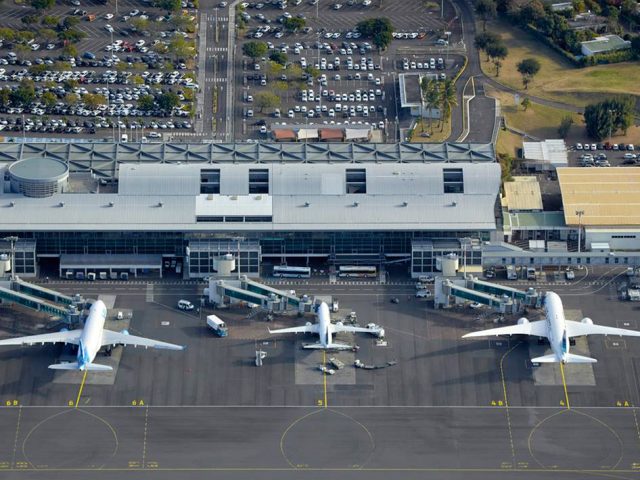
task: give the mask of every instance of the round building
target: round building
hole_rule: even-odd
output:
[[[26,196],[39,198],[48,197],[66,190],[69,174],[69,170],[66,164],[58,160],[44,157],[37,158],[29,158],[15,162],[9,166],[8,170],[10,177],[11,191],[15,193],[22,193]]]

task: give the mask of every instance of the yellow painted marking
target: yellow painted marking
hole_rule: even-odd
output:
[[[565,376],[564,369],[564,364],[560,361],[560,366],[561,374],[563,385],[565,397],[565,404],[567,408],[567,409],[571,409],[568,394]]]
[[[85,369],[81,385],[79,389],[75,404],[75,408],[77,408],[79,403],[84,386],[88,371],[86,370]]]
[[[327,375],[323,373],[323,379],[324,399],[324,408],[327,408]],[[326,352],[327,351],[323,350],[323,365],[326,365]]]
[[[505,359],[513,350],[519,346],[521,342],[518,342],[506,352],[503,355],[500,360],[500,372],[503,390],[504,401],[498,401],[498,405],[500,406],[504,405],[505,407],[509,437],[511,453],[512,455],[512,466],[515,461],[515,447],[513,437],[509,408],[507,392],[503,364]]]

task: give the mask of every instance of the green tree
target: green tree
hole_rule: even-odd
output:
[[[69,57],[74,57],[78,56],[78,50],[74,45],[70,44],[66,45],[62,50],[63,55],[65,55]]]
[[[281,100],[279,96],[271,92],[267,91],[257,93],[254,97],[254,102],[257,108],[259,108],[261,113],[266,108],[275,108],[280,106]]]
[[[286,30],[290,32],[296,32],[300,30],[306,26],[306,21],[301,18],[294,17],[292,18],[284,18],[283,25]]]
[[[560,137],[561,138],[566,138],[574,122],[573,118],[571,115],[567,115],[563,117],[557,130]]]
[[[268,79],[272,79],[277,78],[281,75],[284,69],[282,65],[273,61],[269,61],[266,65],[265,71]]]
[[[140,17],[136,17],[132,19],[129,22],[131,26],[136,32],[142,32],[149,31],[150,26],[150,22],[148,19],[138,18]]]
[[[371,39],[373,44],[382,50],[386,49],[393,39],[392,32],[393,34],[393,27],[390,20],[387,18],[370,18],[372,19],[363,20],[358,23],[356,27],[359,32],[365,37]]]
[[[274,62],[283,66],[287,64],[288,58],[287,54],[284,53],[280,51],[274,51],[269,55],[269,59]]]
[[[52,107],[57,103],[57,99],[56,95],[51,92],[44,92],[41,97],[42,102],[48,107]]]
[[[528,111],[526,110],[531,106],[531,102],[529,98],[527,97],[526,97],[522,100],[521,105],[522,106],[524,111]]]
[[[1,88],[0,91],[0,104],[3,105],[9,105],[10,103],[10,96],[11,92],[10,89],[6,88]]]
[[[598,142],[608,136],[615,135],[618,131],[622,131],[625,135],[627,130],[633,123],[635,103],[632,96],[620,96],[597,103],[588,105],[585,109],[584,116],[587,134]]]
[[[101,105],[105,105],[108,103],[106,97],[100,94],[85,94],[82,98],[83,102],[87,108],[91,109],[95,109]]]
[[[440,101],[443,114],[442,116],[441,131],[444,129],[444,120],[450,118],[451,112],[453,108],[458,105],[456,88],[453,80],[449,79],[444,82],[444,84],[441,88]]]
[[[138,102],[138,106],[141,110],[145,111],[149,111],[154,109],[155,104],[155,100],[153,96],[151,95],[143,95],[139,98]]]
[[[39,22],[39,16],[35,14],[29,14],[22,17],[21,18],[21,22],[25,24],[26,25],[31,25],[35,24]]]
[[[42,17],[41,23],[43,26],[50,27],[55,27],[58,25],[58,21],[59,21],[58,17],[51,15],[46,15]]]
[[[74,93],[69,93],[65,95],[64,99],[64,103],[70,106],[74,106],[78,104],[80,99],[78,95]]]
[[[487,31],[486,30],[486,24],[488,19],[496,17],[497,10],[497,5],[495,0],[477,0],[475,4],[475,11],[478,16],[482,19],[483,25],[483,32]]]
[[[540,63],[537,59],[533,58],[525,58],[517,64],[517,71],[521,74],[523,83],[525,90],[528,89],[528,84],[532,81],[534,76],[538,73],[541,67]]]
[[[264,42],[253,41],[249,41],[244,44],[242,48],[243,54],[251,58],[255,61],[255,59],[264,56],[268,51],[268,45]]]
[[[56,41],[58,37],[57,33],[52,29],[48,28],[43,28],[38,31],[38,37],[43,41],[47,43],[51,43]]]
[[[34,82],[30,80],[22,80],[16,89],[11,92],[10,97],[12,104],[18,106],[27,106],[32,103],[35,98],[35,91]]]
[[[508,54],[508,50],[506,46],[501,40],[500,42],[487,45],[486,52],[489,57],[494,64],[496,71],[496,77],[500,76],[499,75],[500,69],[502,65],[502,61],[506,58]]]
[[[142,85],[146,82],[144,82],[144,78],[139,75],[134,75],[132,78],[132,83],[135,85]]]
[[[320,75],[320,70],[311,66],[309,66],[305,68],[305,71],[309,76],[310,74],[313,79],[317,79]]]
[[[433,133],[432,116],[433,108],[440,106],[440,87],[437,81],[429,80],[424,76],[421,83],[421,88],[425,104],[429,112],[429,128],[431,133]],[[424,125],[424,122],[421,123]]]
[[[62,25],[63,29],[67,30],[71,29],[79,24],[80,22],[79,18],[76,16],[68,16],[63,19]]]
[[[168,51],[172,54],[173,58],[186,58],[191,56],[195,54],[195,49],[194,45],[192,41],[188,40],[181,36],[173,38],[168,46]]]
[[[52,8],[55,6],[56,0],[31,0],[31,3],[30,1],[32,7],[38,10],[44,10]]]
[[[635,35],[631,40],[631,50],[633,54],[635,59],[640,59],[640,35]]]
[[[39,75],[43,73],[48,69],[47,65],[43,64],[37,64],[29,67],[29,72],[33,75]]]
[[[300,65],[296,64],[291,64],[287,67],[286,71],[288,76],[288,81],[297,81],[301,80],[303,72],[302,68]]]
[[[500,36],[492,32],[486,32],[477,34],[474,40],[474,46],[479,50],[484,51],[489,44],[497,43],[501,41]]]
[[[16,37],[16,33],[13,29],[5,27],[1,27],[0,30],[0,39],[4,41],[13,41]]]
[[[165,10],[169,13],[179,11],[181,8],[181,0],[154,0],[154,6],[158,8]]]
[[[166,92],[161,94],[157,98],[157,102],[159,107],[164,111],[169,112],[175,107],[180,106],[180,99],[176,93],[170,92]]]

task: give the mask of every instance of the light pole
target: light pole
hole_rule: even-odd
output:
[[[578,210],[574,213],[578,216],[579,220],[578,229],[578,253],[581,253],[581,221],[582,217],[584,214],[584,210]]]
[[[13,281],[15,278],[15,244],[19,239],[19,237],[15,236],[8,236],[3,238],[4,241],[9,242],[10,242],[11,264],[11,272],[10,279]]]

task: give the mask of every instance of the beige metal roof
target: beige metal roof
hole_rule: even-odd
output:
[[[504,187],[506,203],[509,211],[539,211],[543,210],[542,200],[540,186],[535,176],[524,176],[520,177],[514,177],[512,182],[504,182]]]
[[[565,221],[567,225],[576,225],[581,224],[587,226],[640,225],[640,169],[635,167],[599,168],[582,168],[571,167],[557,169],[564,209]],[[583,212],[581,220],[576,212]]]

